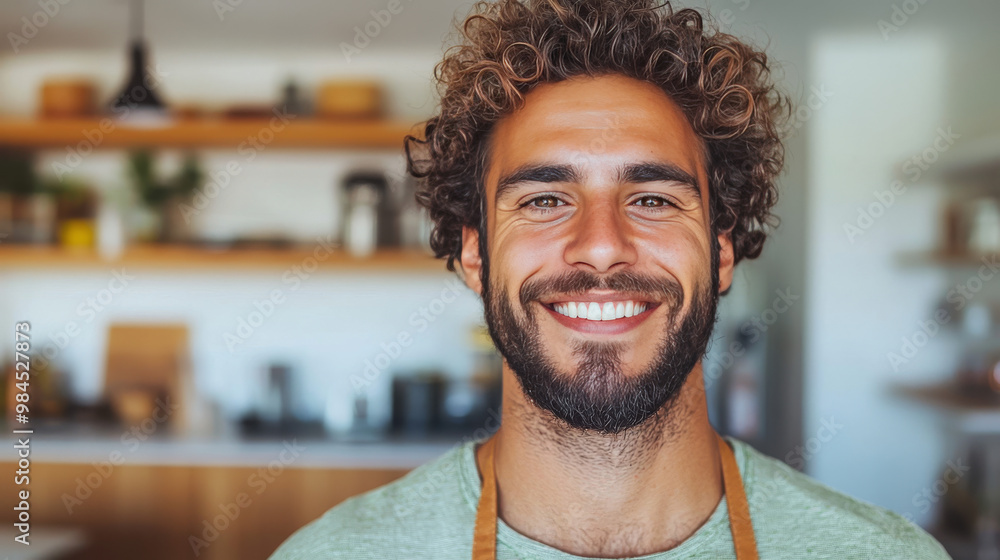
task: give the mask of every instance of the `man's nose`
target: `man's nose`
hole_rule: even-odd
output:
[[[571,238],[566,246],[564,257],[569,265],[586,267],[595,272],[607,272],[618,267],[636,264],[637,253],[624,209],[617,202],[603,201],[582,206],[569,234]]]

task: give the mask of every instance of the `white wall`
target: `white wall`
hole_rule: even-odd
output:
[[[416,315],[453,283],[451,274],[426,273],[374,276],[321,269],[297,286],[281,280],[284,270],[252,272],[164,271],[127,267],[128,287],[104,305],[88,306],[87,298],[97,298],[121,268],[65,271],[21,269],[0,274],[0,321],[9,325],[22,320],[32,321],[35,351],[69,371],[72,393],[87,401],[101,394],[107,327],[111,322],[182,322],[189,326],[196,386],[230,417],[246,411],[259,403],[266,385],[261,371],[273,361],[292,365],[298,378],[297,405],[303,417],[322,415],[328,397],[349,410],[355,392],[350,376],[363,374],[366,359],[373,360],[404,331],[414,340],[367,389],[375,419],[386,419],[390,375],[418,368],[439,368],[451,376],[466,376],[474,365],[465,344],[468,330],[480,322],[481,306],[471,291],[461,289],[459,298],[441,308],[432,323]],[[255,311],[254,302],[263,301],[277,288],[286,298],[243,344],[227,344],[227,335],[236,335],[240,322]]]
[[[914,507],[913,496],[934,480],[946,454],[937,422],[927,411],[901,401],[889,393],[890,383],[944,380],[953,372],[954,349],[946,332],[932,339],[910,364],[894,368],[887,355],[900,352],[901,338],[918,330],[918,322],[933,316],[938,299],[945,293],[942,273],[933,270],[917,271],[898,266],[899,253],[936,247],[940,190],[922,182],[916,184],[903,177],[903,193],[879,199],[875,193],[889,192],[901,162],[933,145],[939,127],[949,128],[945,107],[945,81],[949,55],[941,37],[932,35],[903,37],[890,42],[850,33],[819,38],[812,47],[813,79],[833,91],[836,101],[816,114],[810,129],[810,173],[808,290],[810,294],[806,324],[805,437],[817,435],[824,419],[833,418],[845,427],[816,453],[809,473],[842,491],[927,521],[928,517]],[[871,223],[859,219],[859,208],[875,216]]]

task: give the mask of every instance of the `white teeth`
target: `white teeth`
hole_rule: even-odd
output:
[[[602,320],[601,306],[595,302],[591,302],[588,307],[587,312],[586,318],[589,320]]]
[[[553,309],[560,314],[573,318],[585,319],[595,321],[606,321],[635,316],[647,309],[647,304],[629,300],[625,301],[600,303],[596,302],[570,302],[553,304]]]
[[[615,304],[611,302],[606,302],[602,307],[601,315],[601,319],[606,321],[615,319]]]

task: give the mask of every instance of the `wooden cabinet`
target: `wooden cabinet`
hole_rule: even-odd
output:
[[[215,560],[267,558],[290,534],[347,498],[388,483],[406,474],[407,470],[339,469],[243,467],[116,465],[108,477],[103,475],[98,464],[33,463],[30,483],[31,529],[46,526],[76,527],[87,531],[87,548],[69,558],[80,560],[115,559],[174,560],[185,558]],[[6,496],[15,496],[13,477],[4,477],[1,493]],[[14,511],[8,508],[4,514],[6,523],[14,523]],[[14,463],[3,463],[0,468],[11,473],[16,470]]]

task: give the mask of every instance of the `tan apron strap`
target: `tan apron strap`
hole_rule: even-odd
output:
[[[497,504],[497,489],[494,458],[495,454],[495,437],[491,436],[487,441],[481,444],[476,454],[477,464],[483,479],[481,495],[476,516],[472,555],[473,560],[496,560]]]
[[[738,560],[758,560],[758,555],[748,504],[734,452],[723,438],[717,435],[723,473],[723,481],[735,551]],[[495,437],[491,437],[476,450],[476,461],[483,480],[482,489],[476,517],[472,554],[472,560],[496,560],[497,504],[497,490],[495,470]]]
[[[736,556],[738,560],[757,560],[758,554],[750,514],[749,506],[734,452],[722,436],[716,434],[722,463],[724,491],[726,496],[729,519]]]

